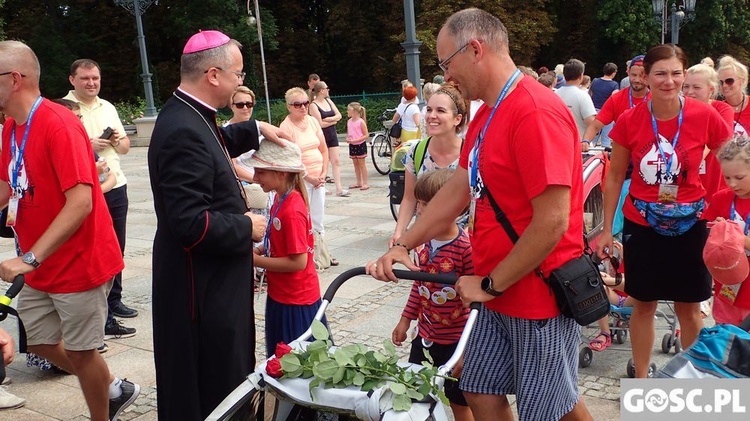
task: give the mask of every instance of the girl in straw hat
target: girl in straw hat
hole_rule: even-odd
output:
[[[265,329],[267,356],[271,357],[278,342],[289,343],[302,334],[310,325],[321,303],[320,286],[313,259],[314,242],[306,192],[303,181],[305,171],[299,147],[288,141],[284,147],[271,142],[262,142],[258,150],[246,163],[255,168],[254,181],[266,192],[274,191],[276,195],[268,219],[268,225],[262,246],[255,248],[254,265],[266,269],[267,282],[266,325]]]

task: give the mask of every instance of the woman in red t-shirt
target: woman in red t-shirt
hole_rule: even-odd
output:
[[[748,78],[748,68],[731,56],[725,55],[720,59],[718,67],[718,75],[721,94],[725,97],[725,102],[733,108],[734,114],[734,132],[746,137],[750,136],[750,110],[748,110],[749,99],[747,94]]]
[[[703,325],[700,310],[700,302],[711,296],[711,280],[702,258],[702,250],[707,238],[706,223],[700,219],[705,193],[699,178],[699,170],[706,148],[717,149],[731,134],[729,126],[711,106],[690,98],[682,98],[680,94],[685,77],[688,59],[679,47],[670,44],[655,46],[649,50],[644,59],[645,80],[653,98],[622,114],[609,136],[613,139],[611,166],[606,182],[604,201],[604,228],[598,244],[598,254],[604,258],[613,251],[612,224],[628,163],[633,162],[634,170],[629,196],[622,209],[625,219],[623,234],[624,253],[629,257],[625,262],[625,273],[629,274],[625,290],[634,300],[631,327],[631,338],[636,377],[647,378],[654,338],[654,317],[659,299],[675,301],[675,311],[681,327],[683,345],[687,347],[694,341]]]

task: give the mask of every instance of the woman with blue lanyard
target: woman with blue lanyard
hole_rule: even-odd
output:
[[[680,95],[688,65],[687,57],[679,47],[670,44],[651,47],[644,59],[645,76],[652,98],[620,117],[610,135],[613,140],[611,166],[605,185],[604,208],[604,228],[598,244],[598,254],[603,258],[613,250],[612,222],[628,164],[632,159],[634,170],[629,196],[622,207],[625,218],[623,234],[625,269],[628,279],[625,290],[635,301],[630,327],[636,377],[647,377],[654,340],[654,318],[658,300],[674,300],[676,314],[680,324],[682,346],[687,347],[694,341],[703,325],[700,312],[700,302],[711,296],[711,278],[702,260],[702,251],[707,237],[706,222],[702,219],[705,191],[699,179],[699,167],[708,150],[720,147],[731,135],[731,129],[711,105]]]

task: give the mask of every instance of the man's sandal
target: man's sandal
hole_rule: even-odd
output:
[[[589,343],[589,348],[595,351],[601,352],[608,348],[612,342],[611,337],[611,333],[601,331],[598,336]],[[599,338],[604,337],[604,340]]]

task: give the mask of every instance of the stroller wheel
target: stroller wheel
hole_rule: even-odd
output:
[[[666,354],[670,352],[670,350],[675,343],[673,340],[673,335],[670,333],[668,333],[664,335],[662,342],[661,349],[664,354]]]
[[[627,374],[629,378],[635,378],[636,372],[635,374],[634,360],[631,358],[630,358],[627,365]]]
[[[675,351],[676,354],[681,352],[682,350],[681,338],[680,340],[679,336],[676,340],[674,345]]]
[[[637,377],[636,376],[634,362],[633,358],[630,358],[627,365],[627,373],[628,377],[633,378]],[[656,364],[652,362],[649,366],[648,371],[648,378],[649,378],[653,377],[657,370],[657,368]]]
[[[587,346],[583,346],[580,351],[579,354],[579,363],[580,367],[584,368],[590,366],[591,363],[593,359],[593,351]]]
[[[622,344],[626,341],[628,332],[627,331],[622,329],[619,329],[614,332],[615,343]]]

